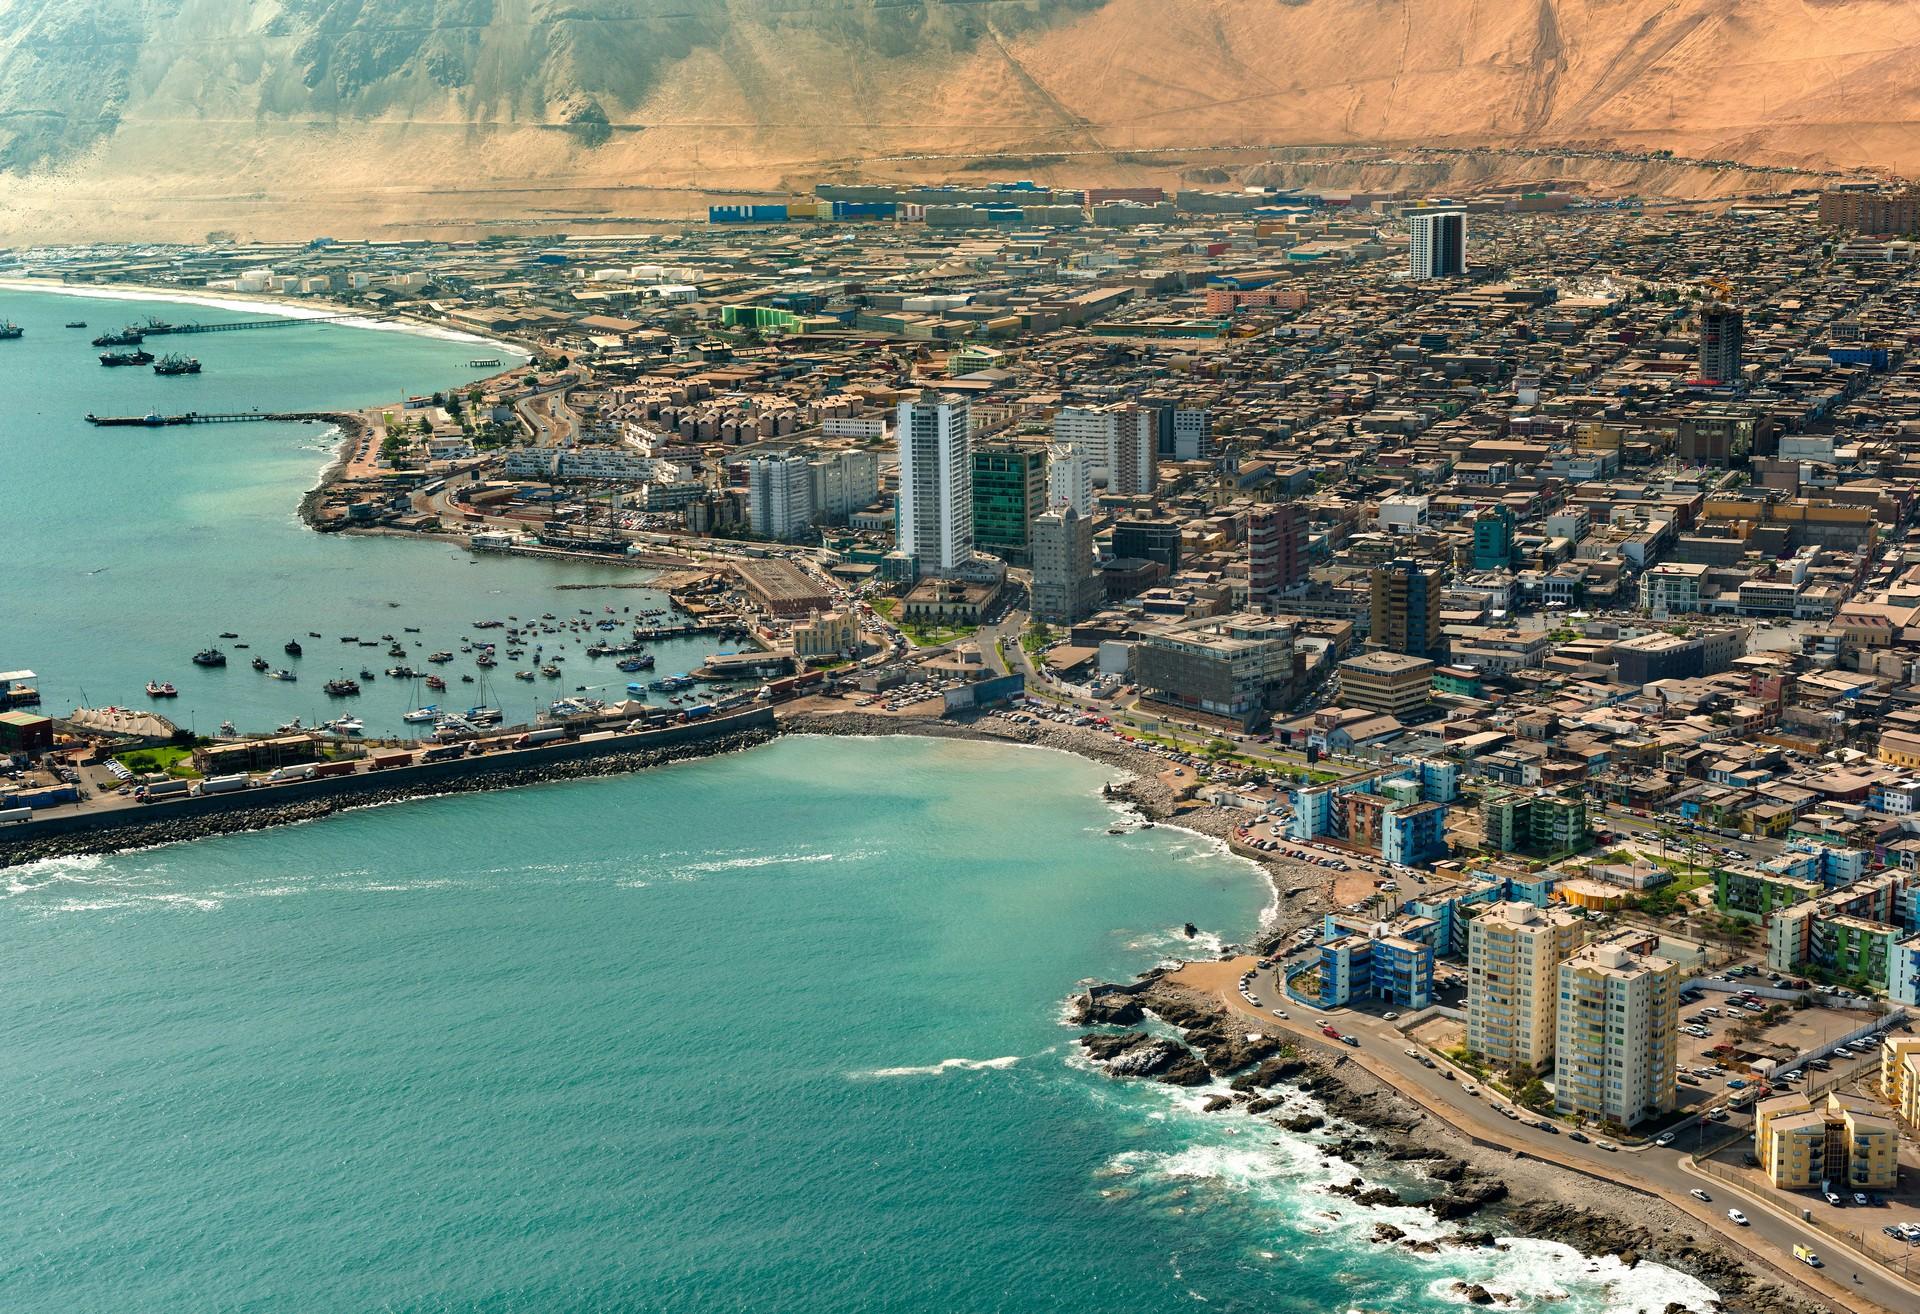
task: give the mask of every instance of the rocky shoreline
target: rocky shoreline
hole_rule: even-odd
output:
[[[1370,1241],[1430,1254],[1446,1246],[1499,1249],[1502,1232],[1565,1243],[1587,1255],[1612,1255],[1630,1267],[1646,1259],[1692,1275],[1720,1294],[1717,1308],[1737,1314],[1831,1314],[1828,1307],[1803,1299],[1766,1271],[1701,1233],[1698,1224],[1659,1200],[1550,1165],[1483,1148],[1462,1136],[1349,1060],[1304,1053],[1285,1035],[1226,1009],[1214,998],[1171,984],[1157,968],[1132,983],[1094,986],[1074,999],[1069,1020],[1088,1029],[1079,1040],[1086,1054],[1112,1076],[1194,1087],[1226,1081],[1229,1093],[1212,1095],[1203,1106],[1208,1112],[1237,1111],[1298,1134],[1320,1131],[1329,1119],[1318,1114],[1286,1113],[1288,1090],[1308,1095],[1331,1116],[1363,1130],[1327,1141],[1322,1152],[1353,1166],[1357,1175],[1329,1189],[1361,1205],[1418,1207],[1461,1227],[1436,1241],[1415,1240],[1390,1222],[1376,1224]],[[1459,1284],[1456,1293],[1471,1305],[1500,1306],[1511,1297],[1478,1284]],[[1179,1040],[1138,1029],[1150,1019],[1174,1030]],[[1711,1314],[1672,1303],[1664,1314]]]
[[[333,532],[331,528],[320,524],[317,517],[319,505],[333,484],[338,482],[349,461],[349,455],[365,432],[368,423],[361,414],[350,412],[315,413],[311,418],[334,425],[340,430],[340,439],[333,458],[322,472],[315,486],[302,495],[298,505],[298,515],[303,525],[316,532]]]
[[[534,766],[479,771],[430,784],[285,804],[264,804],[255,808],[97,831],[78,831],[28,843],[0,844],[0,868],[60,857],[113,853],[311,821],[344,812],[416,798],[498,790],[563,781],[626,774],[676,762],[744,750],[770,741],[777,735],[773,729],[758,729],[644,751]]]

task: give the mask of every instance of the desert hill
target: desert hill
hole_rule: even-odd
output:
[[[1328,144],[1597,144],[1745,161],[1920,169],[1920,7],[1896,0],[734,0],[0,0],[0,240],[198,235],[216,227],[256,237],[415,232],[692,215],[712,197],[804,187],[825,178],[1036,176],[1062,182],[1151,178],[1168,184],[1203,167],[1234,178],[1276,146]]]

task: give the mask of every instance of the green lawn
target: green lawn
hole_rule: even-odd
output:
[[[179,746],[168,746],[130,751],[116,756],[117,760],[137,775],[160,772],[180,778],[198,778],[200,773],[191,766],[191,749]]]

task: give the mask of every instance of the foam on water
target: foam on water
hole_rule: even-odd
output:
[[[939,1076],[951,1071],[968,1071],[1001,1070],[1013,1067],[1020,1062],[1019,1056],[1004,1056],[990,1059],[949,1058],[930,1065],[881,1068],[859,1075],[882,1078],[921,1076]]]

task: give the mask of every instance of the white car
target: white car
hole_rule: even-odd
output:
[[[1745,1227],[1751,1225],[1748,1217],[1740,1210],[1736,1208],[1727,1210],[1727,1216],[1735,1225]]]
[[[1688,1193],[1694,1198],[1703,1202],[1710,1202],[1711,1198],[1708,1193],[1703,1190],[1698,1188],[1694,1188]]]

